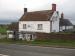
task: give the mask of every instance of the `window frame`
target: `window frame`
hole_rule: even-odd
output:
[[[25,24],[23,24],[23,29],[27,29],[27,25]]]
[[[39,30],[43,30],[43,24],[38,24],[37,29]]]

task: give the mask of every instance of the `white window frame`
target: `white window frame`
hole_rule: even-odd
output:
[[[38,28],[36,29],[40,30],[43,30],[43,24],[38,24]]]
[[[27,25],[25,24],[23,24],[23,29],[27,29]]]

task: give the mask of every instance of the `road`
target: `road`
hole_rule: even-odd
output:
[[[12,45],[7,44],[9,45],[4,44],[6,45],[3,44],[0,44],[0,56],[4,55],[5,56],[75,56],[75,49],[61,48],[56,48],[50,47],[46,47],[32,46],[20,45],[10,44]]]

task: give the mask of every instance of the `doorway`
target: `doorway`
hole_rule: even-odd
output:
[[[33,35],[31,34],[26,34],[26,40],[29,41],[33,40]]]

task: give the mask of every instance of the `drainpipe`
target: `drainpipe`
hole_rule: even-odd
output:
[[[66,29],[67,25],[66,27],[65,25],[65,31]]]
[[[50,21],[50,32],[52,32],[52,21]]]

